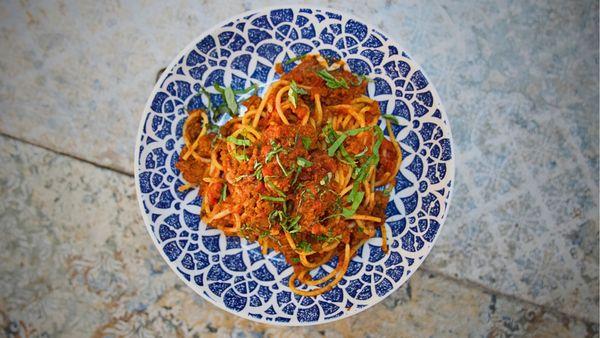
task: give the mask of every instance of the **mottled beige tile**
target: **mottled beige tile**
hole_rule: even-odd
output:
[[[0,137],[0,233],[0,326],[8,335],[55,336],[110,336],[127,335],[150,336],[178,336],[293,337],[388,337],[494,335],[580,336],[597,334],[597,325],[585,323],[536,306],[489,293],[472,284],[465,284],[420,269],[406,285],[375,307],[353,317],[324,325],[296,329],[259,324],[242,319],[218,309],[198,296],[181,282],[162,260],[147,234],[138,211],[132,178],[13,140]]]
[[[538,2],[474,1],[377,1],[329,1],[326,5],[345,9],[367,19],[395,38],[420,62],[443,98],[453,130],[457,163],[456,187],[448,221],[426,264],[428,269],[479,283],[490,288],[598,322],[598,3],[594,1],[552,1]],[[123,2],[12,1],[0,2],[0,132],[131,174],[134,139],[141,112],[153,85],[157,71],[168,64],[177,52],[196,36],[219,21],[244,10],[280,4],[276,1],[184,1],[176,4],[156,1]],[[101,221],[107,228],[115,222],[115,207],[103,209],[104,200],[84,208],[75,200],[63,205],[65,197],[61,191],[55,204],[46,201],[35,210],[45,217],[76,209],[72,221],[83,227]],[[98,183],[86,199],[93,199],[106,193],[107,184]],[[123,182],[132,190],[132,181],[122,178]],[[18,223],[14,212],[7,222]],[[134,212],[127,215],[141,223]],[[98,233],[103,241],[110,234]],[[135,199],[128,189],[128,199]]]

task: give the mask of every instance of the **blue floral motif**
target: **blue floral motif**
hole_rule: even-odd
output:
[[[378,302],[404,283],[429,253],[446,217],[454,172],[454,166],[450,128],[437,93],[418,65],[393,41],[358,19],[326,10],[305,8],[282,8],[245,14],[199,38],[177,58],[161,78],[147,104],[141,124],[136,149],[136,180],[142,212],[149,232],[163,256],[178,275],[199,294],[220,307],[238,315],[255,321],[293,325],[321,323],[342,318],[361,311]],[[201,202],[196,191],[178,192],[183,180],[175,165],[182,145],[182,126],[186,116],[186,109],[204,107],[208,104],[207,97],[195,95],[201,87],[209,87],[216,83],[242,89],[255,82],[266,85],[278,77],[273,65],[305,53],[317,53],[346,60],[351,70],[356,73],[369,75],[373,80],[368,86],[369,95],[379,102],[382,113],[396,115],[400,124],[393,126],[393,135],[400,143],[403,156],[403,163],[386,210],[388,253],[381,249],[381,233],[367,242],[352,260],[345,276],[334,289],[316,297],[302,297],[292,294],[287,285],[292,270],[281,255],[274,252],[262,255],[257,243],[249,243],[243,239],[227,237],[217,230],[206,226],[199,218]],[[323,277],[335,267],[336,258],[313,273]],[[216,92],[212,92],[214,101],[220,100]]]

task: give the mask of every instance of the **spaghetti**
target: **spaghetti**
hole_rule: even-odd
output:
[[[209,118],[204,110],[191,110],[183,129],[184,144],[177,165],[186,182],[180,189],[199,187],[202,200],[201,216],[206,223],[223,231],[226,235],[239,236],[259,243],[265,253],[269,248],[282,252],[295,271],[288,284],[294,293],[305,296],[315,296],[333,289],[344,275],[353,256],[364,242],[375,235],[377,227],[381,229],[383,250],[387,250],[384,222],[388,196],[401,162],[401,150],[394,137],[387,139],[378,125],[381,114],[377,102],[365,96],[367,81],[349,72],[342,60],[330,64],[320,56],[308,55],[288,73],[284,73],[280,64],[276,69],[283,75],[266,90],[264,97],[252,96],[242,103],[248,109],[243,116],[232,118],[217,131],[211,131]],[[330,261],[337,256],[337,267],[315,280],[310,272]],[[388,134],[393,136],[390,121],[386,119]],[[304,283],[308,288],[299,288]]]

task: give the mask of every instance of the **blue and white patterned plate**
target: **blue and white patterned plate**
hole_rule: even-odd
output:
[[[181,52],[159,79],[143,111],[135,151],[135,179],[139,203],[146,226],[156,246],[175,273],[200,295],[217,306],[239,316],[261,322],[289,325],[319,324],[350,316],[377,303],[403,284],[420,265],[431,249],[447,215],[454,171],[450,126],[437,93],[420,68],[399,45],[371,26],[352,16],[327,9],[286,7],[265,9],[246,13],[220,24],[200,36]],[[263,256],[258,245],[236,237],[226,237],[218,230],[207,227],[199,218],[201,201],[196,191],[179,192],[177,188],[184,183],[175,165],[182,146],[182,126],[187,115],[185,109],[201,107],[206,103],[204,96],[194,96],[201,86],[209,87],[216,83],[243,89],[253,82],[268,84],[278,77],[273,66],[297,55],[317,52],[327,56],[343,58],[354,73],[367,74],[374,80],[368,87],[369,96],[377,100],[383,113],[398,116],[401,125],[394,126],[394,132],[403,152],[403,161],[392,196],[386,210],[389,251],[383,254],[380,234],[368,241],[353,259],[346,274],[337,287],[318,297],[302,297],[292,294],[287,285],[292,269],[280,254],[273,252]],[[325,270],[332,269],[336,264],[331,261]]]

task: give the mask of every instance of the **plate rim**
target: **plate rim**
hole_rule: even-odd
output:
[[[435,85],[431,83],[431,92],[438,102],[438,107],[442,113],[447,127],[448,137],[452,157],[448,164],[449,180],[451,184],[446,201],[445,213],[442,217],[438,231],[430,245],[430,249],[419,262],[415,262],[414,268],[408,273],[405,281],[394,286],[388,294],[374,301],[361,308],[354,308],[338,317],[326,319],[324,318],[314,322],[289,322],[267,321],[261,318],[255,318],[246,314],[240,313],[228,308],[221,303],[216,302],[197,290],[198,286],[184,278],[178,272],[175,265],[169,260],[152,232],[150,227],[151,221],[145,212],[139,182],[139,168],[138,159],[146,113],[150,109],[154,96],[169,73],[167,70],[171,70],[187,52],[191,50],[201,39],[212,34],[226,24],[256,13],[285,9],[299,10],[304,9],[328,11],[365,24],[369,29],[373,29],[382,34],[398,46],[403,51],[408,53],[397,40],[369,21],[349,12],[336,8],[307,5],[282,5],[280,6],[269,6],[248,10],[220,21],[194,37],[176,56],[168,65],[154,84],[152,90],[141,114],[137,132],[134,153],[134,182],[139,210],[141,212],[145,228],[161,257],[180,280],[206,301],[222,310],[241,318],[255,322],[269,325],[287,327],[295,327],[319,325],[349,318],[366,310],[378,304],[407,283],[415,272],[419,269],[434,248],[444,226],[449,212],[454,193],[456,166],[454,141],[447,112]],[[426,79],[430,79],[420,63],[411,58]]]

